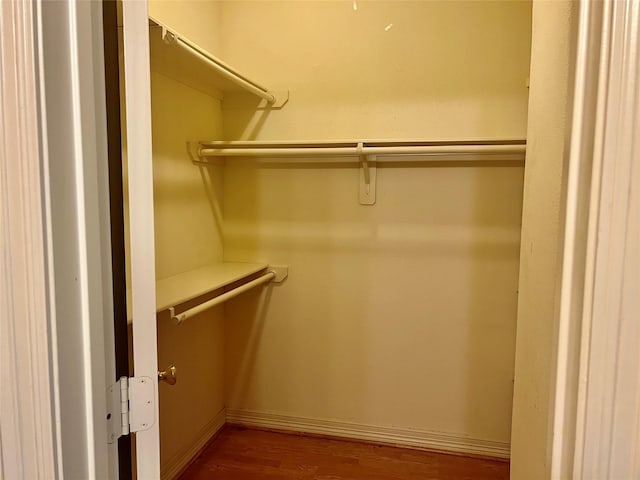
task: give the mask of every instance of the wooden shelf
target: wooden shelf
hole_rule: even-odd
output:
[[[246,103],[246,93],[254,99],[248,103],[256,108],[260,107],[281,108],[288,99],[288,93],[279,92],[277,99],[276,94],[246,76],[185,37],[171,31],[150,17],[149,35],[150,51],[150,61],[152,70],[221,100],[225,99],[225,104],[229,102],[228,95],[233,94],[235,104],[240,98],[240,104]]]
[[[193,299],[247,278],[266,269],[268,264],[222,262],[209,265],[156,281],[156,311],[161,312],[171,307],[185,303]],[[131,293],[128,289],[127,294],[128,318],[131,322]]]
[[[156,286],[156,310],[160,312],[173,306],[181,304],[200,296],[246,278],[267,268],[268,264],[241,263],[224,262],[206,266],[157,281]]]
[[[241,88],[222,77],[216,75],[212,75],[211,70],[207,65],[193,56],[186,53],[180,48],[164,43],[162,36],[162,28],[153,24],[149,29],[150,53],[150,62],[152,70],[219,99],[224,97],[225,92],[242,92]]]

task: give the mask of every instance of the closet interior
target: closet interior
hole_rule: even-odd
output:
[[[513,391],[518,283],[532,18],[530,2],[450,1],[149,1],[158,355],[159,368],[176,367],[178,381],[161,382],[159,394],[162,478],[176,478],[225,423],[507,459],[509,455]]]

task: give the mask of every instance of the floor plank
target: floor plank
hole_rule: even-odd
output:
[[[227,426],[182,475],[179,480],[206,480],[211,479],[234,480],[509,480],[509,464],[505,462],[443,454],[340,440],[310,437]]]

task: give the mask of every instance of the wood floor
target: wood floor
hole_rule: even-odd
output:
[[[179,480],[202,480],[206,479],[239,480],[440,480],[509,480],[509,464],[505,462],[442,454],[354,442],[270,432],[227,426],[184,473]]]

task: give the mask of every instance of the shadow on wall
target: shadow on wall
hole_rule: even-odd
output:
[[[510,437],[515,357],[515,343],[517,316],[517,292],[519,267],[523,180],[524,170],[521,165],[505,165],[501,167],[478,170],[473,181],[473,228],[483,229],[488,227],[506,233],[509,238],[494,237],[488,249],[475,241],[469,245],[470,272],[467,279],[469,296],[468,313],[461,334],[460,350],[455,354],[466,360],[465,400],[466,404],[465,423],[471,431],[487,432],[486,440],[508,442]],[[486,392],[492,392],[490,403]]]
[[[234,325],[231,333],[230,329],[226,328],[225,357],[229,357],[230,353],[229,349],[230,333],[233,337],[233,348],[238,359],[237,365],[233,372],[235,378],[231,378],[227,368],[225,381],[227,398],[245,398],[247,394],[248,382],[240,380],[252,378],[258,360],[257,356],[260,345],[272,294],[272,284],[267,286],[249,291],[236,300],[230,300],[227,307],[234,310]],[[234,388],[231,392],[228,387]]]
[[[351,334],[359,322],[366,318],[362,303],[348,293],[352,282],[362,282],[369,278],[366,256],[343,257],[332,252],[346,250],[349,239],[318,233],[317,225],[330,230],[341,204],[325,200],[332,197],[332,178],[336,167],[313,165],[292,168],[290,164],[271,164],[265,166],[246,158],[227,166],[225,188],[225,261],[252,261],[289,265],[291,275],[283,284],[266,287],[268,293],[251,292],[226,303],[226,338],[227,404],[229,408],[322,418],[330,411],[338,411],[340,417],[350,418],[366,404],[366,378],[360,374],[367,360],[366,337]],[[323,179],[316,183],[307,181],[318,176]],[[342,172],[354,173],[348,168],[339,167]],[[300,198],[315,199],[310,203]]]
[[[261,103],[261,99],[250,94],[235,95],[241,99],[243,108],[236,108],[226,112],[234,114],[234,125],[233,134],[231,135],[225,131],[223,136],[227,140],[240,138],[249,141],[256,140],[271,114],[282,109],[282,107],[276,108],[262,108],[258,107]],[[241,128],[242,133],[238,135],[236,129]]]
[[[174,465],[189,452],[193,444],[210,431],[218,413],[224,407],[224,393],[222,387],[224,379],[223,365],[224,361],[223,344],[224,329],[222,308],[218,307],[206,311],[178,326],[170,319],[167,311],[158,314],[158,361],[160,370],[176,364],[178,381],[174,386],[161,382],[159,386],[160,441],[162,470]]]
[[[278,413],[308,418],[337,419],[356,423],[443,432],[502,442],[508,441],[513,365],[522,167],[494,162],[453,166],[445,164],[380,164],[378,175],[378,204],[368,208],[357,202],[358,169],[351,166],[261,164],[249,159],[228,164],[225,173],[225,261],[260,261],[291,266],[288,282],[274,288],[266,303],[256,291],[226,303],[226,343],[227,407],[234,409]]]
[[[217,161],[211,166],[199,166],[198,168],[210,208],[212,217],[216,227],[216,232],[224,232],[224,226],[221,196],[221,181],[223,181],[223,165],[222,161]],[[217,171],[215,174],[211,172],[214,167]]]

